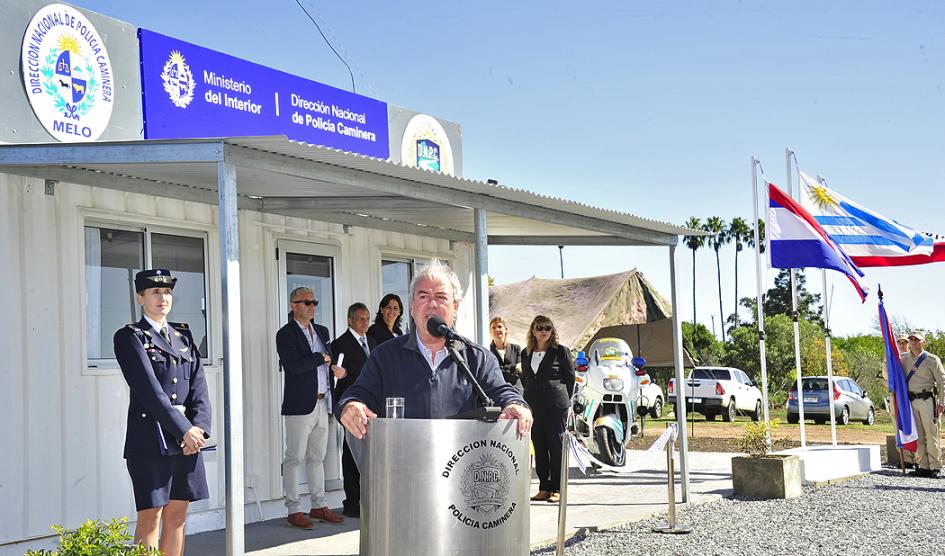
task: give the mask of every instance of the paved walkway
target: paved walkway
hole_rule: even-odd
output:
[[[585,477],[578,469],[571,469],[568,490],[567,533],[570,537],[582,529],[608,528],[616,524],[641,520],[667,511],[667,495],[665,454],[656,454],[641,471],[626,475],[606,474]],[[305,531],[288,527],[283,518],[246,525],[246,553],[256,556],[319,555],[357,555],[359,548],[358,520],[347,518],[342,525],[317,524],[313,531]],[[690,474],[692,503],[700,504],[731,495],[731,454],[709,453],[690,453]],[[556,542],[558,506],[542,502],[531,502],[530,543],[532,547]],[[225,556],[225,535],[223,530],[187,536],[186,554],[206,556]],[[331,492],[328,503],[338,508],[342,496],[341,492]],[[628,462],[639,456],[644,452],[628,452]],[[531,494],[537,491],[537,480],[532,480]]]

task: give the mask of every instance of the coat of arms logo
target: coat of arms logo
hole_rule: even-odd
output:
[[[40,9],[33,17],[24,35],[21,54],[23,81],[29,101],[37,117],[52,136],[61,141],[95,141],[107,127],[111,115],[115,90],[114,76],[104,41],[84,15],[72,7],[61,4],[51,4]]]
[[[490,454],[483,454],[479,459],[468,465],[463,474],[460,486],[461,491],[468,507],[481,514],[488,514],[506,506],[509,489],[509,472],[506,465]]]
[[[174,50],[170,55],[163,68],[161,76],[165,91],[173,104],[179,108],[186,108],[192,101],[194,97],[195,83],[192,72],[181,52]]]

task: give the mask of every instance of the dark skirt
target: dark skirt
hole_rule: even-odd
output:
[[[195,501],[209,498],[209,492],[202,453],[187,456],[182,455],[168,456],[132,456],[127,458],[126,463],[132,482],[137,511],[166,506],[169,500]]]

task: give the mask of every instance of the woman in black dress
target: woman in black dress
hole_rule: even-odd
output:
[[[138,322],[121,328],[114,334],[114,351],[123,375],[130,388],[130,397],[124,453],[134,492],[137,515],[135,542],[159,548],[167,556],[177,556],[183,553],[185,519],[189,503],[210,497],[201,451],[210,435],[211,405],[201,359],[187,324],[166,321],[172,306],[172,291],[177,280],[166,269],[150,269],[138,273],[135,278],[136,299],[142,309],[142,317]]]
[[[539,492],[530,499],[538,501],[544,500],[553,503],[559,502],[560,495],[562,443],[565,431],[568,410],[574,389],[575,379],[573,360],[569,349],[558,343],[558,335],[552,322],[547,316],[539,315],[530,324],[526,348],[522,354],[522,378],[525,400],[531,407],[534,417],[534,424],[530,434],[534,446],[536,471],[539,481]]]
[[[400,297],[394,293],[389,293],[382,298],[374,322],[368,329],[366,335],[374,340],[376,344],[380,344],[403,334],[401,327],[401,321],[403,313],[403,304]]]
[[[520,361],[522,349],[519,345],[508,342],[508,324],[502,316],[496,316],[490,320],[490,332],[492,340],[490,350],[497,358],[505,380],[515,388],[519,393],[523,393],[523,387],[520,379],[521,375],[521,365]]]

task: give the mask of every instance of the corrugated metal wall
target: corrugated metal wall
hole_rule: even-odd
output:
[[[0,174],[0,357],[0,376],[5,386],[5,407],[0,427],[0,544],[49,535],[54,522],[72,528],[88,518],[134,517],[133,499],[122,453],[129,390],[118,369],[88,369],[85,363],[83,229],[85,221],[157,225],[207,231],[212,345],[218,357],[222,351],[219,279],[219,244],[214,206],[70,184],[56,184],[53,196],[46,193],[43,180]],[[275,249],[280,240],[304,241],[331,246],[340,254],[336,262],[336,331],[344,331],[346,306],[355,301],[363,301],[374,311],[381,296],[381,256],[448,257],[468,290],[472,264],[472,246],[430,238],[343,226],[251,212],[240,212],[245,451],[247,484],[262,501],[282,498],[280,470],[282,447],[279,407],[281,395],[273,334],[281,324]],[[223,508],[223,453],[205,453],[212,499],[192,505],[192,512]],[[222,362],[215,359],[206,369],[214,410],[214,432],[222,441]],[[472,299],[468,293],[460,317],[461,327],[472,330]],[[326,470],[331,486],[339,487],[337,457]],[[247,520],[256,520],[256,511],[248,510]]]

